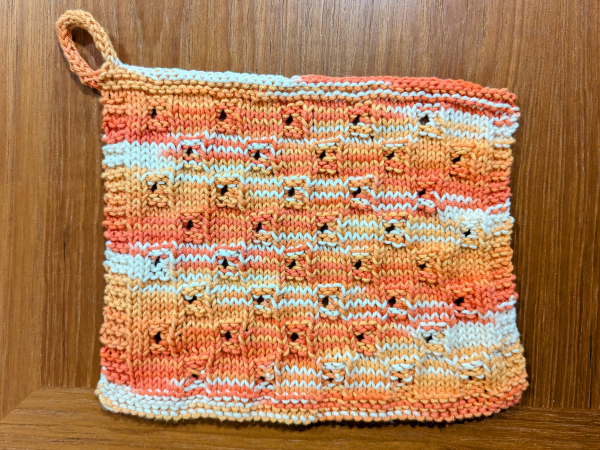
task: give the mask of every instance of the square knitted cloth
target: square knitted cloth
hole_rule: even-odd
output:
[[[120,63],[105,32],[88,13],[68,10],[57,23],[58,38],[71,67],[83,83],[100,91],[103,109],[103,177],[105,188],[106,284],[101,335],[101,375],[96,392],[103,406],[109,410],[157,419],[213,418],[242,421],[257,420],[299,424],[336,420],[373,421],[405,420],[450,421],[491,414],[518,402],[527,385],[524,356],[516,325],[514,276],[512,263],[509,175],[512,159],[510,146],[519,115],[514,94],[466,82],[428,78],[369,77],[365,78],[291,77],[136,67]],[[87,29],[106,60],[101,68],[93,71],[73,46],[72,28]]]

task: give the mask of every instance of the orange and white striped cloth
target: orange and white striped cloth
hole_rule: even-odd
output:
[[[512,256],[509,176],[512,159],[510,146],[519,115],[513,93],[465,82],[432,78],[279,76],[136,67],[120,62],[106,33],[86,11],[67,11],[57,23],[58,37],[71,67],[83,83],[100,91],[104,117],[103,178],[105,186],[106,284],[101,358],[103,371],[96,392],[106,409],[150,418],[175,420],[204,417],[243,421],[258,420],[300,424],[334,420],[383,421],[393,420],[446,421],[489,415],[518,402],[527,385],[524,356],[516,324]],[[73,45],[71,28],[87,29],[106,60],[100,69],[92,70]]]

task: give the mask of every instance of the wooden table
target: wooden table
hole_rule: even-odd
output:
[[[136,1],[6,0],[0,3],[0,117],[1,185],[0,220],[0,448],[268,448],[310,447],[314,448],[535,447],[599,447],[600,359],[598,326],[600,310],[600,92],[600,3],[596,0],[526,0],[182,1]],[[433,76],[467,80],[494,87],[507,87],[518,95],[522,116],[514,148],[513,195],[515,266],[518,283],[518,323],[525,347],[531,385],[519,407],[486,420],[442,427],[403,424],[372,427],[343,425],[300,428],[196,422],[172,426],[102,412],[91,391],[99,376],[99,330],[102,318],[103,270],[101,155],[101,111],[97,93],[84,86],[70,72],[55,37],[54,23],[63,11],[75,8],[87,9],[107,29],[122,61],[131,64],[209,70],[286,74]],[[75,35],[89,61],[98,65],[101,59],[87,34]]]

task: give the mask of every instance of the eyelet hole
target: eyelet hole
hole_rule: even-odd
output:
[[[471,231],[469,228],[468,230],[462,233],[464,237],[468,237],[471,233]]]
[[[256,160],[258,160],[262,157],[261,156],[260,150],[255,150],[257,151],[253,154],[253,158]]]
[[[329,304],[329,298],[330,297],[326,296],[321,299],[321,304],[323,307],[327,307]]]
[[[430,115],[426,114],[419,119],[419,123],[422,125],[427,125],[429,122],[429,116]]]
[[[425,195],[426,193],[426,189],[421,189],[423,190],[418,191],[418,197],[421,197]]]
[[[160,257],[156,257],[154,261],[154,265],[155,267],[158,266],[158,265],[160,261]]]
[[[219,117],[219,121],[223,122],[224,121],[227,119],[227,115],[225,111],[226,110],[222,110]]]
[[[365,334],[361,333],[357,335],[356,338],[359,342],[362,342],[364,339],[364,335]]]
[[[157,187],[158,183],[154,183],[153,185],[152,183],[151,189],[150,187],[151,192],[155,192],[157,189]]]
[[[352,192],[352,196],[355,197],[362,192],[361,187],[358,187],[357,189]]]
[[[162,342],[162,337],[160,332],[159,332],[153,337],[155,338],[153,338],[156,343],[156,344],[160,344],[161,340]]]
[[[426,266],[426,263],[421,263],[423,264],[419,264],[418,266],[420,270],[425,270]]]
[[[362,263],[359,259],[354,265],[355,269],[360,269],[362,265]]]
[[[231,331],[227,331],[224,335],[224,336],[226,340],[230,340],[232,336],[230,332]]]
[[[355,115],[357,116],[353,119],[352,124],[354,126],[355,126],[359,125],[360,121],[360,115]]]
[[[329,229],[327,224],[326,223],[319,228],[319,232],[323,233],[324,232],[328,231]]]
[[[190,304],[192,304],[196,299],[197,301],[197,296],[195,295],[190,298],[191,299],[186,299],[186,301]]]
[[[298,340],[299,336],[298,334],[294,332],[294,333],[291,334],[290,338],[292,342],[294,342]]]
[[[262,222],[259,222],[256,227],[255,231],[258,232],[260,232],[262,229]]]
[[[290,115],[286,118],[285,123],[288,127],[289,126],[293,123],[294,119],[292,115]]]
[[[225,187],[222,187],[220,191],[221,195],[225,195],[228,191],[228,186],[223,186]]]
[[[459,306],[463,304],[464,302],[464,297],[460,297],[456,299],[455,299],[453,303],[457,306]]]
[[[157,114],[156,108],[153,108],[151,114],[151,118],[154,119],[156,118]]]
[[[452,163],[454,164],[458,163],[461,159],[461,155],[458,155],[458,156],[452,159]]]
[[[389,233],[393,232],[395,229],[394,223],[390,225],[385,228],[385,230],[388,234]]]
[[[227,268],[229,265],[229,263],[227,259],[223,259],[223,263],[222,261],[221,265],[223,268]]]
[[[387,301],[389,307],[394,307],[396,303],[396,299],[394,295],[393,297],[391,297],[388,301],[388,303]]]
[[[288,266],[289,269],[291,269],[295,267],[296,265],[296,260],[293,260]]]
[[[427,344],[428,343],[432,340],[432,336],[430,335],[426,336],[425,335],[424,340]]]
[[[187,156],[190,157],[193,155],[193,149],[190,147],[188,147],[185,153],[186,153]]]
[[[326,156],[326,151],[324,150],[320,153],[319,158],[320,160],[324,160],[324,159]]]
[[[263,296],[264,295],[259,295],[261,296],[256,297],[254,300],[256,304],[261,305],[264,301],[265,300]]]
[[[295,193],[295,191],[294,187],[291,187],[287,192],[287,196],[290,197],[294,197]]]
[[[390,153],[386,156],[386,158],[387,160],[391,160],[395,155],[395,151],[394,151]]]
[[[186,228],[189,232],[193,227],[193,221],[191,220],[189,220],[186,225]]]

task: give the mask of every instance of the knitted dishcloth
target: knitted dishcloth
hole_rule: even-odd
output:
[[[283,76],[206,72],[129,66],[119,61],[104,29],[85,11],[67,11],[57,23],[58,38],[73,72],[102,95],[106,247],[102,371],[96,392],[105,409],[151,418],[176,420],[203,417],[242,421],[257,420],[302,424],[331,420],[386,421],[397,419],[447,421],[488,415],[517,403],[527,385],[524,356],[516,324],[511,232],[509,176],[512,159],[510,147],[519,115],[514,94],[465,82],[432,78]],[[73,46],[71,28],[88,30],[106,61],[99,70],[92,70]]]

